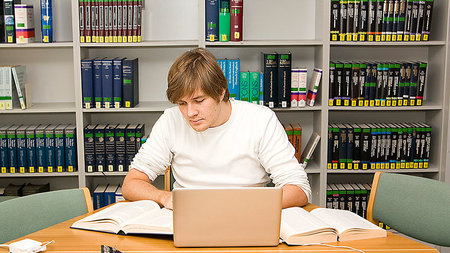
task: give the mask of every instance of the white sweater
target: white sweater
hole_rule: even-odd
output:
[[[286,184],[292,184],[301,187],[310,201],[311,190],[307,176],[303,166],[299,164],[294,156],[294,147],[290,144],[284,129],[273,111],[266,107],[240,101],[231,101],[232,112],[228,121],[220,126],[208,129],[202,132],[197,132],[190,127],[177,107],[167,109],[155,124],[148,140],[141,148],[130,166],[144,173],[153,181],[159,175],[163,175],[167,167],[171,164],[174,177],[176,181],[173,187],[204,187],[249,186],[264,186],[272,180],[275,186],[282,186]]]

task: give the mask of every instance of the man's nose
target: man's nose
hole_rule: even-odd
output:
[[[187,106],[187,115],[190,117],[196,116],[198,114],[198,110],[196,106],[194,104],[190,104],[190,102]]]

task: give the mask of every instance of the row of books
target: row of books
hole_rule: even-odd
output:
[[[85,164],[86,172],[119,172],[128,171],[131,163],[135,155],[138,151],[145,140],[145,124],[89,124],[84,129],[84,142]]]
[[[42,124],[40,125],[20,125],[4,126],[0,127],[0,161],[1,173],[33,173],[56,172],[72,172],[77,171],[76,131],[76,126],[64,124]]]
[[[327,197],[326,200],[326,207],[332,209],[348,210],[357,214],[364,218],[366,218],[368,204],[371,188],[371,184],[351,183],[345,183],[343,184],[328,184],[326,192]]]
[[[50,183],[44,184],[30,184],[32,183],[17,185],[9,183],[6,187],[0,187],[0,196],[25,196],[37,193],[46,192],[50,190]]]
[[[21,109],[25,109],[32,106],[31,99],[31,95],[26,78],[26,67],[22,65],[15,66],[11,65],[9,66],[0,66],[0,110],[8,110],[20,108]]]
[[[422,106],[426,82],[427,62],[398,62],[384,63],[330,62],[329,106]]]
[[[292,56],[291,53],[284,54],[272,53],[270,54],[263,54],[263,72],[253,71],[241,72],[240,59],[218,59],[218,62],[228,82],[228,87],[231,99],[246,101],[267,106],[271,108],[279,107],[282,108],[312,106],[314,105],[322,74],[322,69],[315,68],[309,84],[308,93],[306,88],[307,78],[307,69],[291,69]]]
[[[0,3],[0,43],[27,43],[35,41],[35,32],[33,12],[33,5],[27,4],[21,4],[19,0],[2,0]],[[45,43],[49,43],[53,42],[53,27],[52,0],[40,0],[41,24],[41,42]]]
[[[82,87],[83,107],[87,109],[92,108],[128,108],[135,107],[139,102],[139,81],[138,58],[133,59],[121,58],[96,58],[92,59],[82,59],[81,62]]]
[[[428,41],[430,36],[433,5],[434,0],[331,0],[330,33],[330,41],[337,41]]]
[[[125,200],[122,195],[122,189],[120,185],[112,184],[109,184],[105,185],[97,185],[94,190],[92,195],[93,199],[93,206],[94,210],[120,201],[124,201]]]
[[[205,33],[206,37],[205,40],[212,42],[219,41],[223,42],[230,41],[243,41],[243,0],[205,0]]]
[[[141,42],[142,40],[141,32],[143,4],[143,0],[78,0],[79,4],[79,17],[80,43],[116,43],[137,42]]]
[[[431,148],[432,127],[426,123],[420,122],[415,123],[383,123],[361,124],[330,124],[328,127],[328,169],[390,169],[425,169],[429,167]]]

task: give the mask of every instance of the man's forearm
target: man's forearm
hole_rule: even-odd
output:
[[[143,200],[152,200],[163,206],[171,208],[171,202],[170,204],[167,202],[171,201],[171,192],[160,190],[151,184],[151,181],[146,178],[145,174],[136,170],[131,170],[124,180],[122,188],[122,193],[125,199],[132,201]]]
[[[282,188],[283,191],[282,208],[284,208],[302,206],[306,205],[308,202],[307,196],[303,190],[298,186],[297,185],[293,185],[287,184],[289,185],[284,185]]]

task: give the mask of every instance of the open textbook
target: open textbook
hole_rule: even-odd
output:
[[[345,241],[383,237],[387,236],[386,231],[354,213],[346,210],[341,210],[322,208],[315,209],[310,212],[298,207],[294,207],[281,210],[282,214],[280,234],[281,239],[290,245],[296,245],[312,243],[324,243],[340,241]]]
[[[156,202],[149,200],[140,200],[142,201],[128,202],[119,202],[114,205],[75,222],[72,224],[71,228],[75,228],[113,233],[136,234],[173,234],[173,214],[172,210],[161,208]]]

